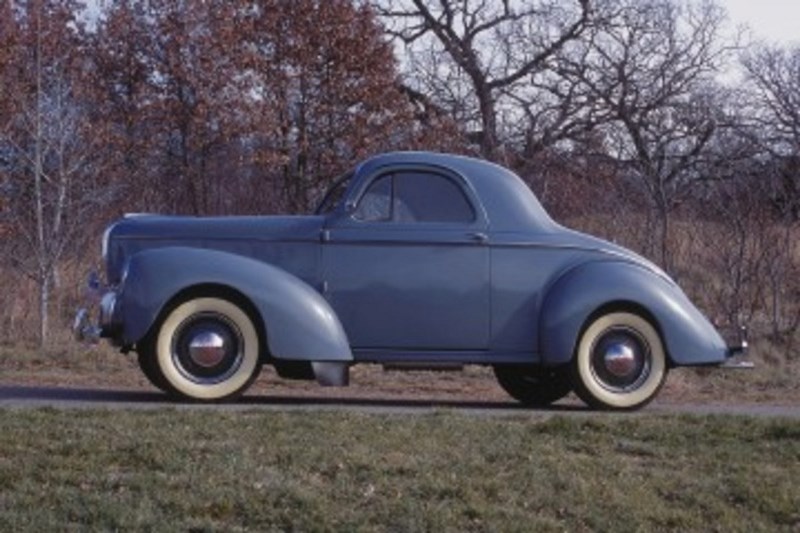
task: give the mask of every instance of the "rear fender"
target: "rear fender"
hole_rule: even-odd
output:
[[[214,250],[178,247],[169,247],[145,250],[130,257],[120,293],[123,343],[130,345],[139,342],[153,326],[165,306],[178,294],[193,287],[210,284],[227,287],[245,296],[256,310],[266,333],[269,354],[278,359],[317,361],[352,361],[352,355],[345,333],[337,316],[322,296],[302,280],[275,266],[246,257]]]
[[[726,359],[727,347],[717,331],[675,283],[639,265],[619,261],[586,262],[566,272],[549,288],[540,315],[540,350],[544,364],[555,365],[569,362],[572,358],[580,336],[590,319],[600,311],[626,309],[637,312],[653,322],[661,335],[672,365],[699,365],[721,363]]]

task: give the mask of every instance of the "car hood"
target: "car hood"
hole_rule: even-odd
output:
[[[115,239],[132,239],[187,240],[217,240],[240,239],[271,240],[317,240],[324,219],[319,216],[257,216],[239,217],[235,216],[215,217],[199,217],[129,214],[112,226],[111,237]]]
[[[167,246],[176,246],[227,249],[237,243],[289,243],[318,242],[324,218],[320,216],[251,216],[201,217],[130,214],[110,225],[102,241],[108,280],[113,283],[119,280],[126,258],[144,249]]]

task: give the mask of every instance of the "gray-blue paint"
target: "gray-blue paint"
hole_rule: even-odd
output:
[[[258,310],[268,334],[270,352],[277,358],[313,360],[398,360],[486,363],[524,361],[558,364],[569,360],[585,321],[600,307],[614,303],[636,304],[654,318],[675,364],[706,364],[724,361],[726,347],[715,330],[663,271],[645,259],[617,245],[561,227],[550,218],[527,186],[513,173],[497,165],[465,157],[421,152],[379,154],[356,167],[346,195],[335,210],[325,215],[294,217],[236,217],[214,218],[135,216],[118,221],[109,232],[107,275],[112,284],[119,283],[127,264],[128,275],[121,287],[124,344],[136,344],[149,329],[167,301],[182,290],[193,285],[213,283],[231,287],[246,296]],[[478,215],[468,224],[434,224],[357,221],[351,210],[371,182],[384,173],[410,170],[438,171],[460,185]]]
[[[540,345],[543,362],[552,364],[570,361],[582,328],[592,313],[607,305],[627,306],[634,305],[647,311],[654,319],[665,341],[667,351],[672,362],[678,365],[704,364],[725,361],[726,345],[715,329],[675,284],[634,263],[607,259],[582,263],[562,274],[547,291],[540,318]]]
[[[220,251],[197,248],[170,247],[146,250],[131,256],[121,298],[124,343],[133,343],[141,339],[147,332],[164,306],[175,295],[186,288],[210,284],[226,286],[244,295],[253,303],[264,323],[270,353],[280,359],[326,361],[351,360],[352,356],[345,334],[337,317],[325,300],[307,284],[285,271],[264,262]]]

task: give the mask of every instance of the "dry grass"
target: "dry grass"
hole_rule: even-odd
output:
[[[718,325],[729,329],[745,324],[754,336],[772,334],[777,330],[784,341],[800,335],[800,223],[789,227],[765,219],[743,220],[742,229],[729,223],[688,217],[676,217],[672,220],[668,246],[670,253],[670,272],[698,307]],[[657,262],[656,244],[651,234],[646,231],[647,221],[644,215],[633,212],[611,216],[597,215],[574,218],[566,222],[573,227],[615,241]],[[779,355],[782,359],[791,358],[792,352],[785,350]],[[773,303],[777,304],[777,313],[773,314]]]

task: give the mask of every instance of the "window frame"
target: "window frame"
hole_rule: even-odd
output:
[[[482,204],[468,181],[458,174],[448,169],[443,168],[418,165],[403,165],[381,168],[365,178],[352,196],[355,200],[353,210],[348,214],[351,219],[359,224],[374,224],[386,226],[413,227],[423,226],[446,227],[466,227],[485,226],[487,221],[486,214]],[[395,176],[404,173],[412,173],[431,174],[441,179],[445,179],[452,183],[473,214],[471,220],[459,221],[403,221],[397,220],[395,206],[396,183]],[[390,218],[381,220],[367,220],[357,217],[359,207],[373,185],[379,180],[387,176],[391,179]]]

